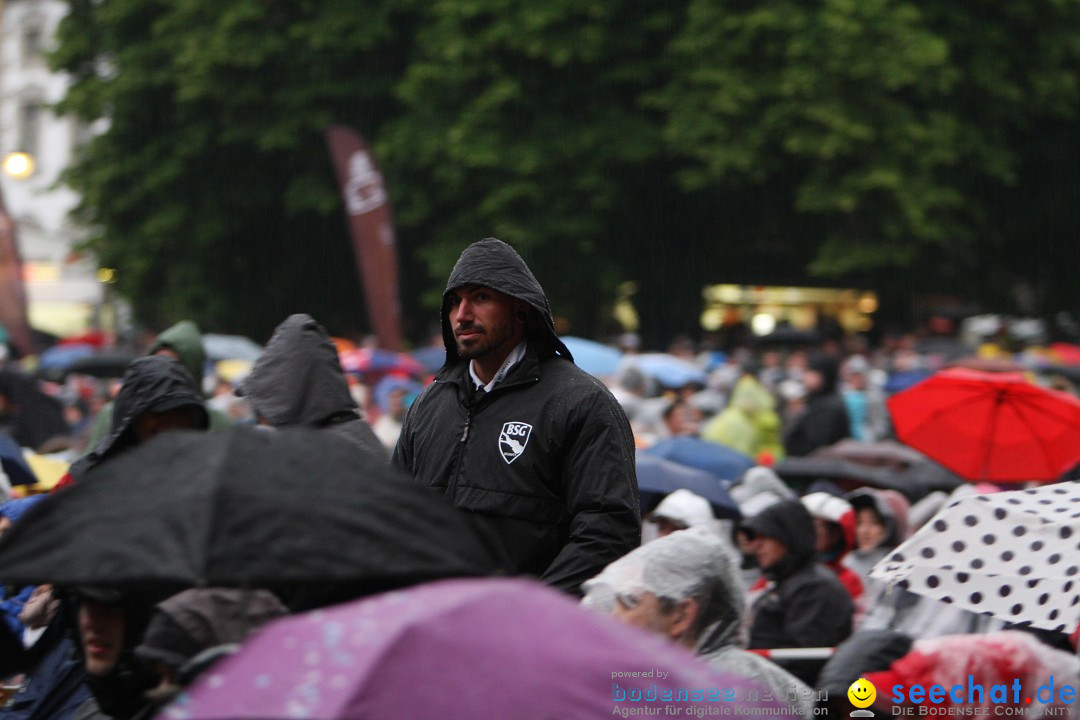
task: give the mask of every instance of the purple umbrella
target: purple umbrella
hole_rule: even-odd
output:
[[[170,719],[309,718],[331,719],[439,718],[443,720],[486,718],[544,719],[605,718],[669,706],[678,716],[718,714],[763,717],[783,716],[787,706],[748,679],[718,672],[673,643],[580,607],[573,599],[532,581],[507,579],[440,581],[271,622],[237,652],[211,668],[157,717]]]

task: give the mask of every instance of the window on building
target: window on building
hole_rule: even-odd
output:
[[[44,63],[46,37],[44,20],[35,13],[23,21],[21,28],[21,49],[24,62],[28,64]]]
[[[18,150],[34,156],[39,155],[44,108],[40,100],[27,100],[20,106],[19,129],[19,137]]]

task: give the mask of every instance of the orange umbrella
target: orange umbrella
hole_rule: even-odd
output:
[[[342,337],[332,336],[331,340],[335,346],[339,354],[349,351],[356,350],[358,346],[352,341]]]

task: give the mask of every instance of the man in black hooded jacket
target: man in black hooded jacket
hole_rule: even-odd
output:
[[[842,395],[838,392],[839,372],[839,361],[834,357],[822,352],[811,354],[803,381],[807,392],[805,409],[791,420],[784,432],[784,445],[787,456],[805,456],[818,448],[831,445],[850,436],[850,420]]]
[[[741,525],[742,530],[752,537],[751,549],[769,584],[751,607],[750,649],[809,647],[834,647],[851,634],[854,610],[850,595],[833,572],[816,559],[816,533],[811,515],[800,500],[783,500],[768,507]],[[779,665],[813,686],[822,663],[817,661],[776,661]]]
[[[129,365],[124,374],[121,388],[115,400],[109,431],[91,451],[73,464],[66,478],[59,481],[61,486],[80,480],[90,469],[163,432],[179,429],[206,430],[209,425],[209,416],[201,393],[187,369],[175,359],[160,355],[152,355],[138,358]]]
[[[411,406],[394,453],[394,461],[423,484],[438,490],[459,509],[474,514],[508,555],[513,573],[533,576],[568,593],[579,594],[581,583],[599,573],[606,565],[640,544],[641,522],[636,478],[633,436],[623,410],[603,384],[574,365],[571,354],[555,333],[553,320],[544,291],[516,250],[490,237],[467,247],[453,269],[443,298],[442,329],[448,359],[434,381]]]

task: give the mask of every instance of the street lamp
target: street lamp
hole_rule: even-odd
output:
[[[2,163],[3,172],[14,179],[21,180],[25,179],[34,173],[35,165],[33,156],[24,152],[12,152],[5,157]]]

